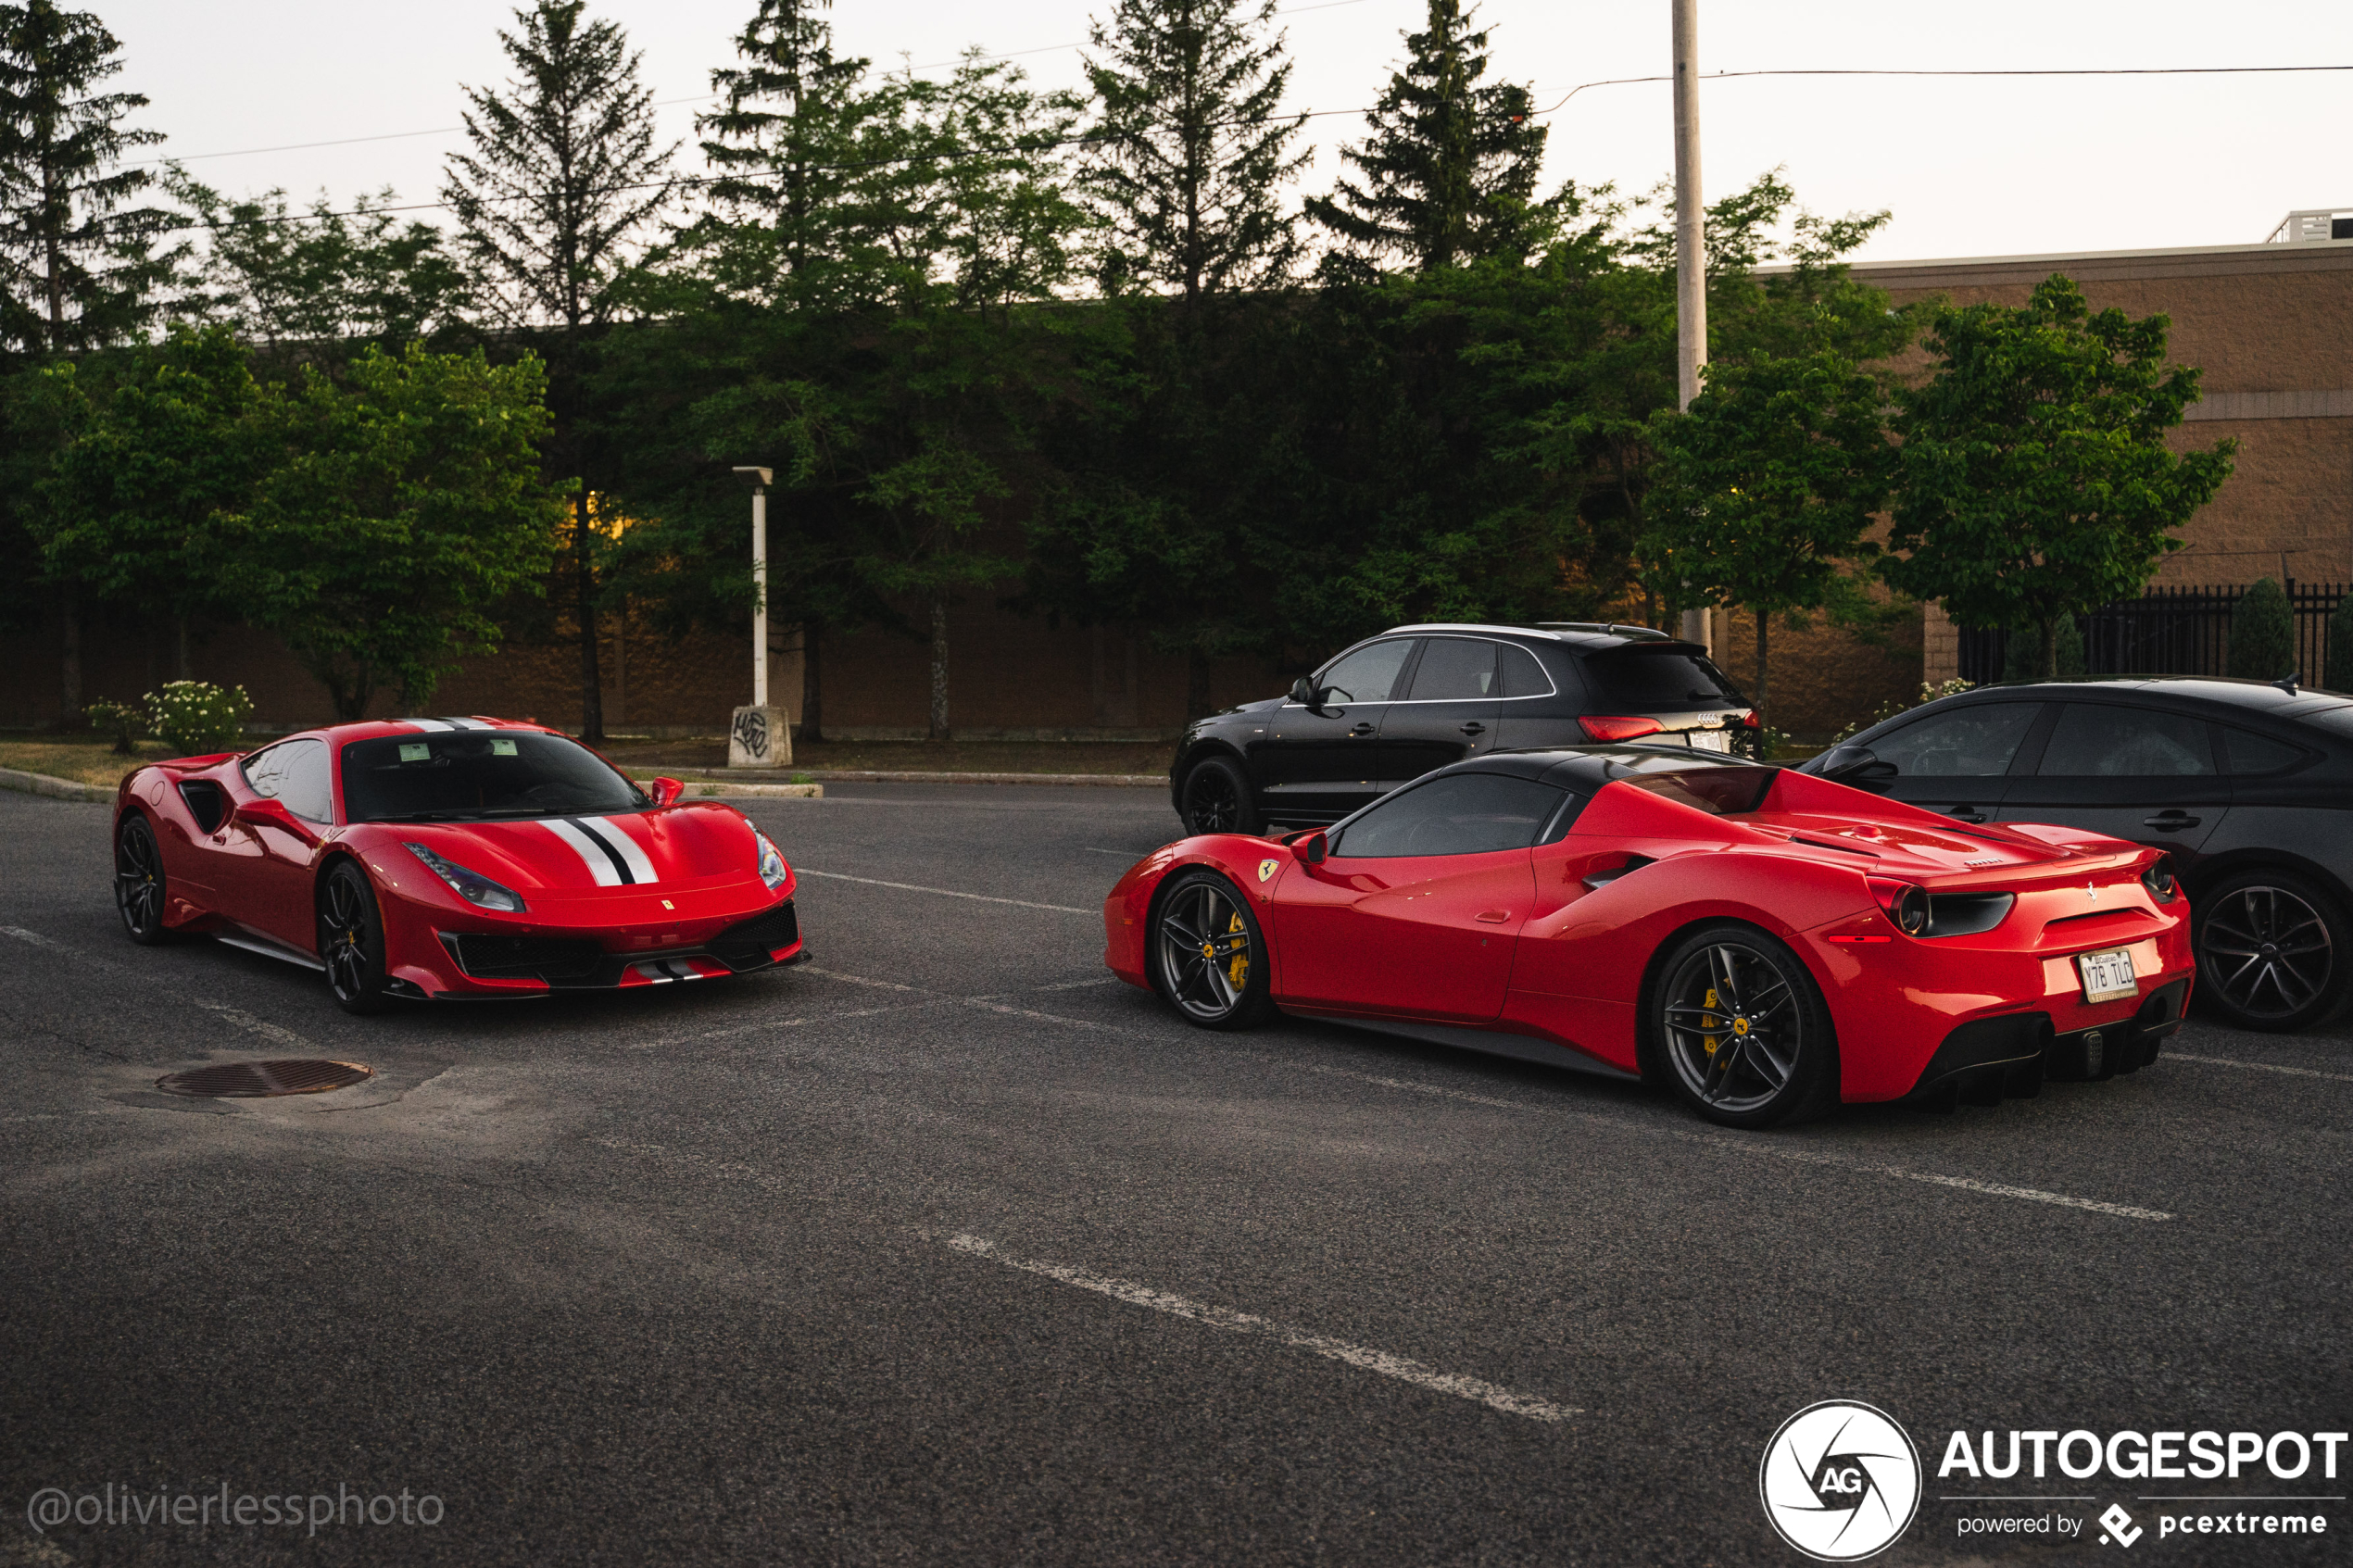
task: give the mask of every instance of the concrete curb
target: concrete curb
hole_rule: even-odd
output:
[[[863,782],[1059,785],[1136,787],[1167,787],[1168,780],[1161,774],[1024,773],[1007,772],[901,771],[850,770],[794,769],[794,772],[813,780],[835,782]],[[764,793],[809,786],[735,785],[731,787],[759,789]],[[731,781],[697,779],[686,780],[691,789],[699,790],[706,782],[731,784]]]
[[[686,781],[686,795],[681,798],[724,798],[733,797],[754,797],[823,798],[824,785],[817,784],[764,784],[726,781]]]
[[[0,767],[0,788],[75,802],[111,804],[118,798],[118,790],[113,787],[86,784],[42,774]]]

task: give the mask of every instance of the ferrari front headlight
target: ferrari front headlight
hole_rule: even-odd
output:
[[[464,899],[478,906],[507,912],[523,912],[527,906],[517,893],[468,869],[449,861],[423,845],[409,842],[405,847]]]
[[[755,840],[758,857],[758,872],[764,884],[773,891],[781,889],[790,878],[790,872],[780,851],[764,834],[755,828]]]

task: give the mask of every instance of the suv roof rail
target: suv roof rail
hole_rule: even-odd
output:
[[[1670,634],[1646,626],[1618,623],[1578,622],[1533,622],[1539,629],[1616,635],[1640,640],[1675,640]]]

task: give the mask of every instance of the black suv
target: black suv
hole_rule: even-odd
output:
[[[1801,766],[1803,770],[1885,794],[1963,822],[2042,822],[2078,827],[2168,850],[2190,894],[2201,997],[2232,1022],[2259,1029],[2294,1029],[2328,1018],[2347,1002],[2353,959],[2353,699],[2282,684],[2174,676],[1989,685],[1906,711]]]
[[[1720,753],[1753,751],[1757,721],[1746,700],[1698,646],[1639,626],[1543,622],[1534,626],[1430,624],[1397,627],[1343,651],[1282,697],[1249,703],[1192,723],[1178,748],[1171,771],[1172,799],[1189,832],[1264,832],[1270,826],[1329,824],[1422,773],[1486,751],[1656,738]]]

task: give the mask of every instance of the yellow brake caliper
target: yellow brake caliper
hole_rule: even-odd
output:
[[[1232,956],[1227,968],[1230,983],[1237,991],[1246,988],[1249,962],[1248,935],[1238,912],[1229,918],[1228,933]]]
[[[1719,1006],[1717,989],[1710,987],[1706,993],[1703,1005],[1708,1011],[1713,1024],[1715,1010]],[[1711,1058],[1716,1054],[1719,1043],[1715,1034],[1705,1034],[1703,1037],[1705,1049]]]

